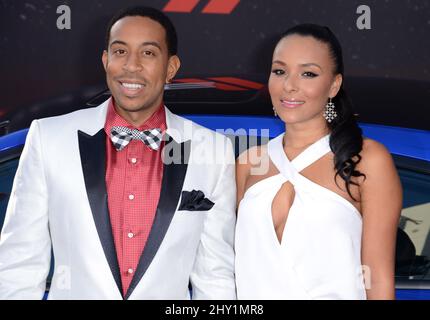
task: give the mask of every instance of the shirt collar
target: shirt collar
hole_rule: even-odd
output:
[[[139,127],[136,127],[130,123],[117,113],[115,103],[113,97],[109,104],[104,129],[107,135],[110,136],[111,128],[117,126],[124,126],[133,129],[144,130],[156,128],[160,128],[163,132],[167,129],[166,120],[166,114],[163,102],[145,123]]]

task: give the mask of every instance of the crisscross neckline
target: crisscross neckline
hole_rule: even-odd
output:
[[[289,180],[293,180],[296,175],[331,151],[329,143],[330,134],[326,135],[310,145],[292,160],[290,161],[284,150],[282,141],[285,133],[273,139],[268,144],[268,154],[270,159],[280,173]]]
[[[362,219],[360,211],[349,201],[337,193],[315,182],[301,174],[303,170],[320,159],[331,151],[329,143],[330,134],[327,135],[321,138],[309,146],[291,161],[288,158],[283,147],[283,139],[285,132],[277,137],[269,141],[268,146],[268,154],[270,159],[277,169],[279,173],[286,181],[290,181],[295,187],[297,183],[306,183],[308,186],[325,193],[328,196],[339,201],[353,210],[358,217]]]

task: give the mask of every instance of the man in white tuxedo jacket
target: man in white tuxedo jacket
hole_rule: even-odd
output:
[[[234,152],[229,139],[172,113],[163,104],[164,85],[174,77],[180,65],[176,52],[176,33],[170,21],[163,13],[151,8],[137,7],[122,11],[112,19],[107,32],[107,47],[102,57],[112,98],[95,108],[81,110],[62,116],[33,121],[29,131],[14,182],[0,240],[0,299],[41,299],[44,295],[51,258],[51,248],[55,259],[55,266],[48,299],[236,299],[233,243],[235,219],[235,201]],[[142,164],[136,156],[121,165],[119,159],[124,159],[132,147],[148,157],[147,163]],[[166,130],[138,130],[156,117]],[[129,173],[141,172],[150,183],[139,184],[141,177]],[[110,120],[125,126],[107,129]],[[127,194],[128,188],[136,188],[136,194]],[[137,230],[127,223],[131,221],[135,221]],[[152,207],[148,202],[158,200]],[[149,226],[145,237],[145,225]]]

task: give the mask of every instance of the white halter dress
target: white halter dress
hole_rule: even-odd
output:
[[[299,173],[329,152],[329,134],[310,146],[292,161],[287,158],[282,145],[284,133],[268,142],[268,155],[280,173],[260,181],[249,187],[239,205],[235,239],[236,259],[235,263],[237,291],[237,299],[366,299],[361,261],[362,218],[357,209],[348,201],[339,195],[313,182]],[[274,228],[271,208],[273,199],[283,184],[288,181],[293,185],[295,190],[295,197],[286,221],[281,243],[279,241]]]

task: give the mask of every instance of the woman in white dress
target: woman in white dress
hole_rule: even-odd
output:
[[[343,62],[340,44],[332,32],[326,27],[305,23],[289,29],[281,38],[274,51],[269,86],[274,112],[286,125],[285,133],[272,140],[266,145],[251,148],[237,158],[238,214],[235,243],[237,292],[239,299],[391,299],[395,298],[394,281],[394,262],[397,225],[402,205],[402,193],[400,181],[391,156],[384,146],[372,140],[363,138],[343,89]]]

